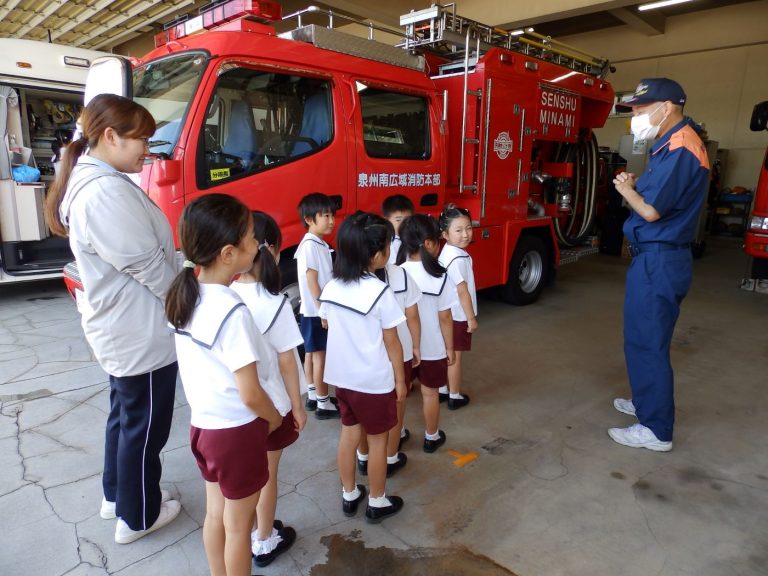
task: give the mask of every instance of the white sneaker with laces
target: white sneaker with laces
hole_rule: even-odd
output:
[[[119,544],[126,544],[131,543],[165,526],[175,519],[179,514],[181,510],[180,502],[176,500],[170,500],[161,504],[160,512],[158,517],[154,524],[145,530],[132,530],[122,518],[118,518],[115,533],[115,542]]]
[[[626,428],[609,428],[608,433],[612,440],[622,445],[635,448],[645,448],[653,451],[666,452],[672,449],[672,441],[660,441],[650,429],[638,423]]]
[[[631,399],[615,398],[613,402],[614,408],[618,411],[631,416],[636,416],[636,413],[634,405]]]
[[[100,510],[100,517],[104,519],[112,519],[116,518],[116,502],[112,502],[107,500],[103,497]],[[161,502],[166,502],[171,499],[171,495],[169,491],[161,488]]]

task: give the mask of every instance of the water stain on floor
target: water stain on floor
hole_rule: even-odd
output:
[[[346,536],[336,534],[323,537],[321,541],[328,549],[327,562],[323,565],[316,565],[310,571],[310,576],[379,576],[387,574],[397,574],[397,576],[516,576],[514,573],[500,566],[485,556],[478,555],[462,547],[452,547],[447,549],[433,548],[412,548],[405,550],[398,550],[384,547],[368,548],[359,539],[360,533],[356,531]]]

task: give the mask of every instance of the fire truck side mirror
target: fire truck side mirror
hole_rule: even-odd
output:
[[[106,56],[93,60],[87,76],[84,97],[84,104],[87,105],[91,99],[100,94],[112,94],[132,98],[133,92],[131,65],[127,59],[119,56]]]
[[[757,131],[768,130],[768,100],[755,105],[752,115],[750,125],[750,131]]]

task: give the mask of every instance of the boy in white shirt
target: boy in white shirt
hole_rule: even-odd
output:
[[[402,221],[413,214],[415,210],[413,202],[407,197],[403,195],[398,194],[386,197],[382,204],[382,215],[394,226],[394,235],[392,239],[390,247],[389,264],[395,264],[401,243],[399,232],[400,225]]]
[[[321,420],[339,418],[339,413],[334,401],[329,395],[328,387],[323,380],[327,332],[322,326],[318,315],[319,305],[318,299],[324,286],[331,280],[332,274],[331,248],[322,238],[332,233],[335,219],[335,207],[330,197],[320,193],[311,193],[302,198],[298,207],[300,217],[304,225],[308,230],[298,247],[294,257],[297,262],[297,274],[301,300],[300,309],[300,326],[305,348],[305,361],[304,368],[308,386],[307,410],[315,411],[315,417]]]

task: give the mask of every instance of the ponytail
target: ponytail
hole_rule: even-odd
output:
[[[278,251],[282,243],[282,235],[276,222],[270,215],[256,210],[253,214],[254,228],[254,235],[260,246],[254,261],[258,268],[259,281],[268,292],[274,295],[278,295],[281,287],[281,274],[275,258],[269,250],[270,247],[275,247]]]
[[[175,278],[170,287],[166,296],[165,305],[165,313],[169,321],[174,327],[179,328],[186,326],[190,319],[199,298],[200,288],[194,269],[185,267],[179,275]]]
[[[415,214],[405,219],[401,224],[399,234],[402,242],[397,259],[397,264],[402,264],[406,259],[407,255],[419,254],[424,268],[433,277],[440,277],[447,271],[427,249],[424,242],[428,240],[439,243],[440,233],[438,224],[433,217],[420,214]]]
[[[82,138],[72,142],[63,148],[59,170],[46,195],[44,211],[45,219],[52,233],[58,236],[67,237],[69,232],[61,220],[60,207],[67,188],[70,177],[79,157],[84,153],[88,144],[87,139]]]

